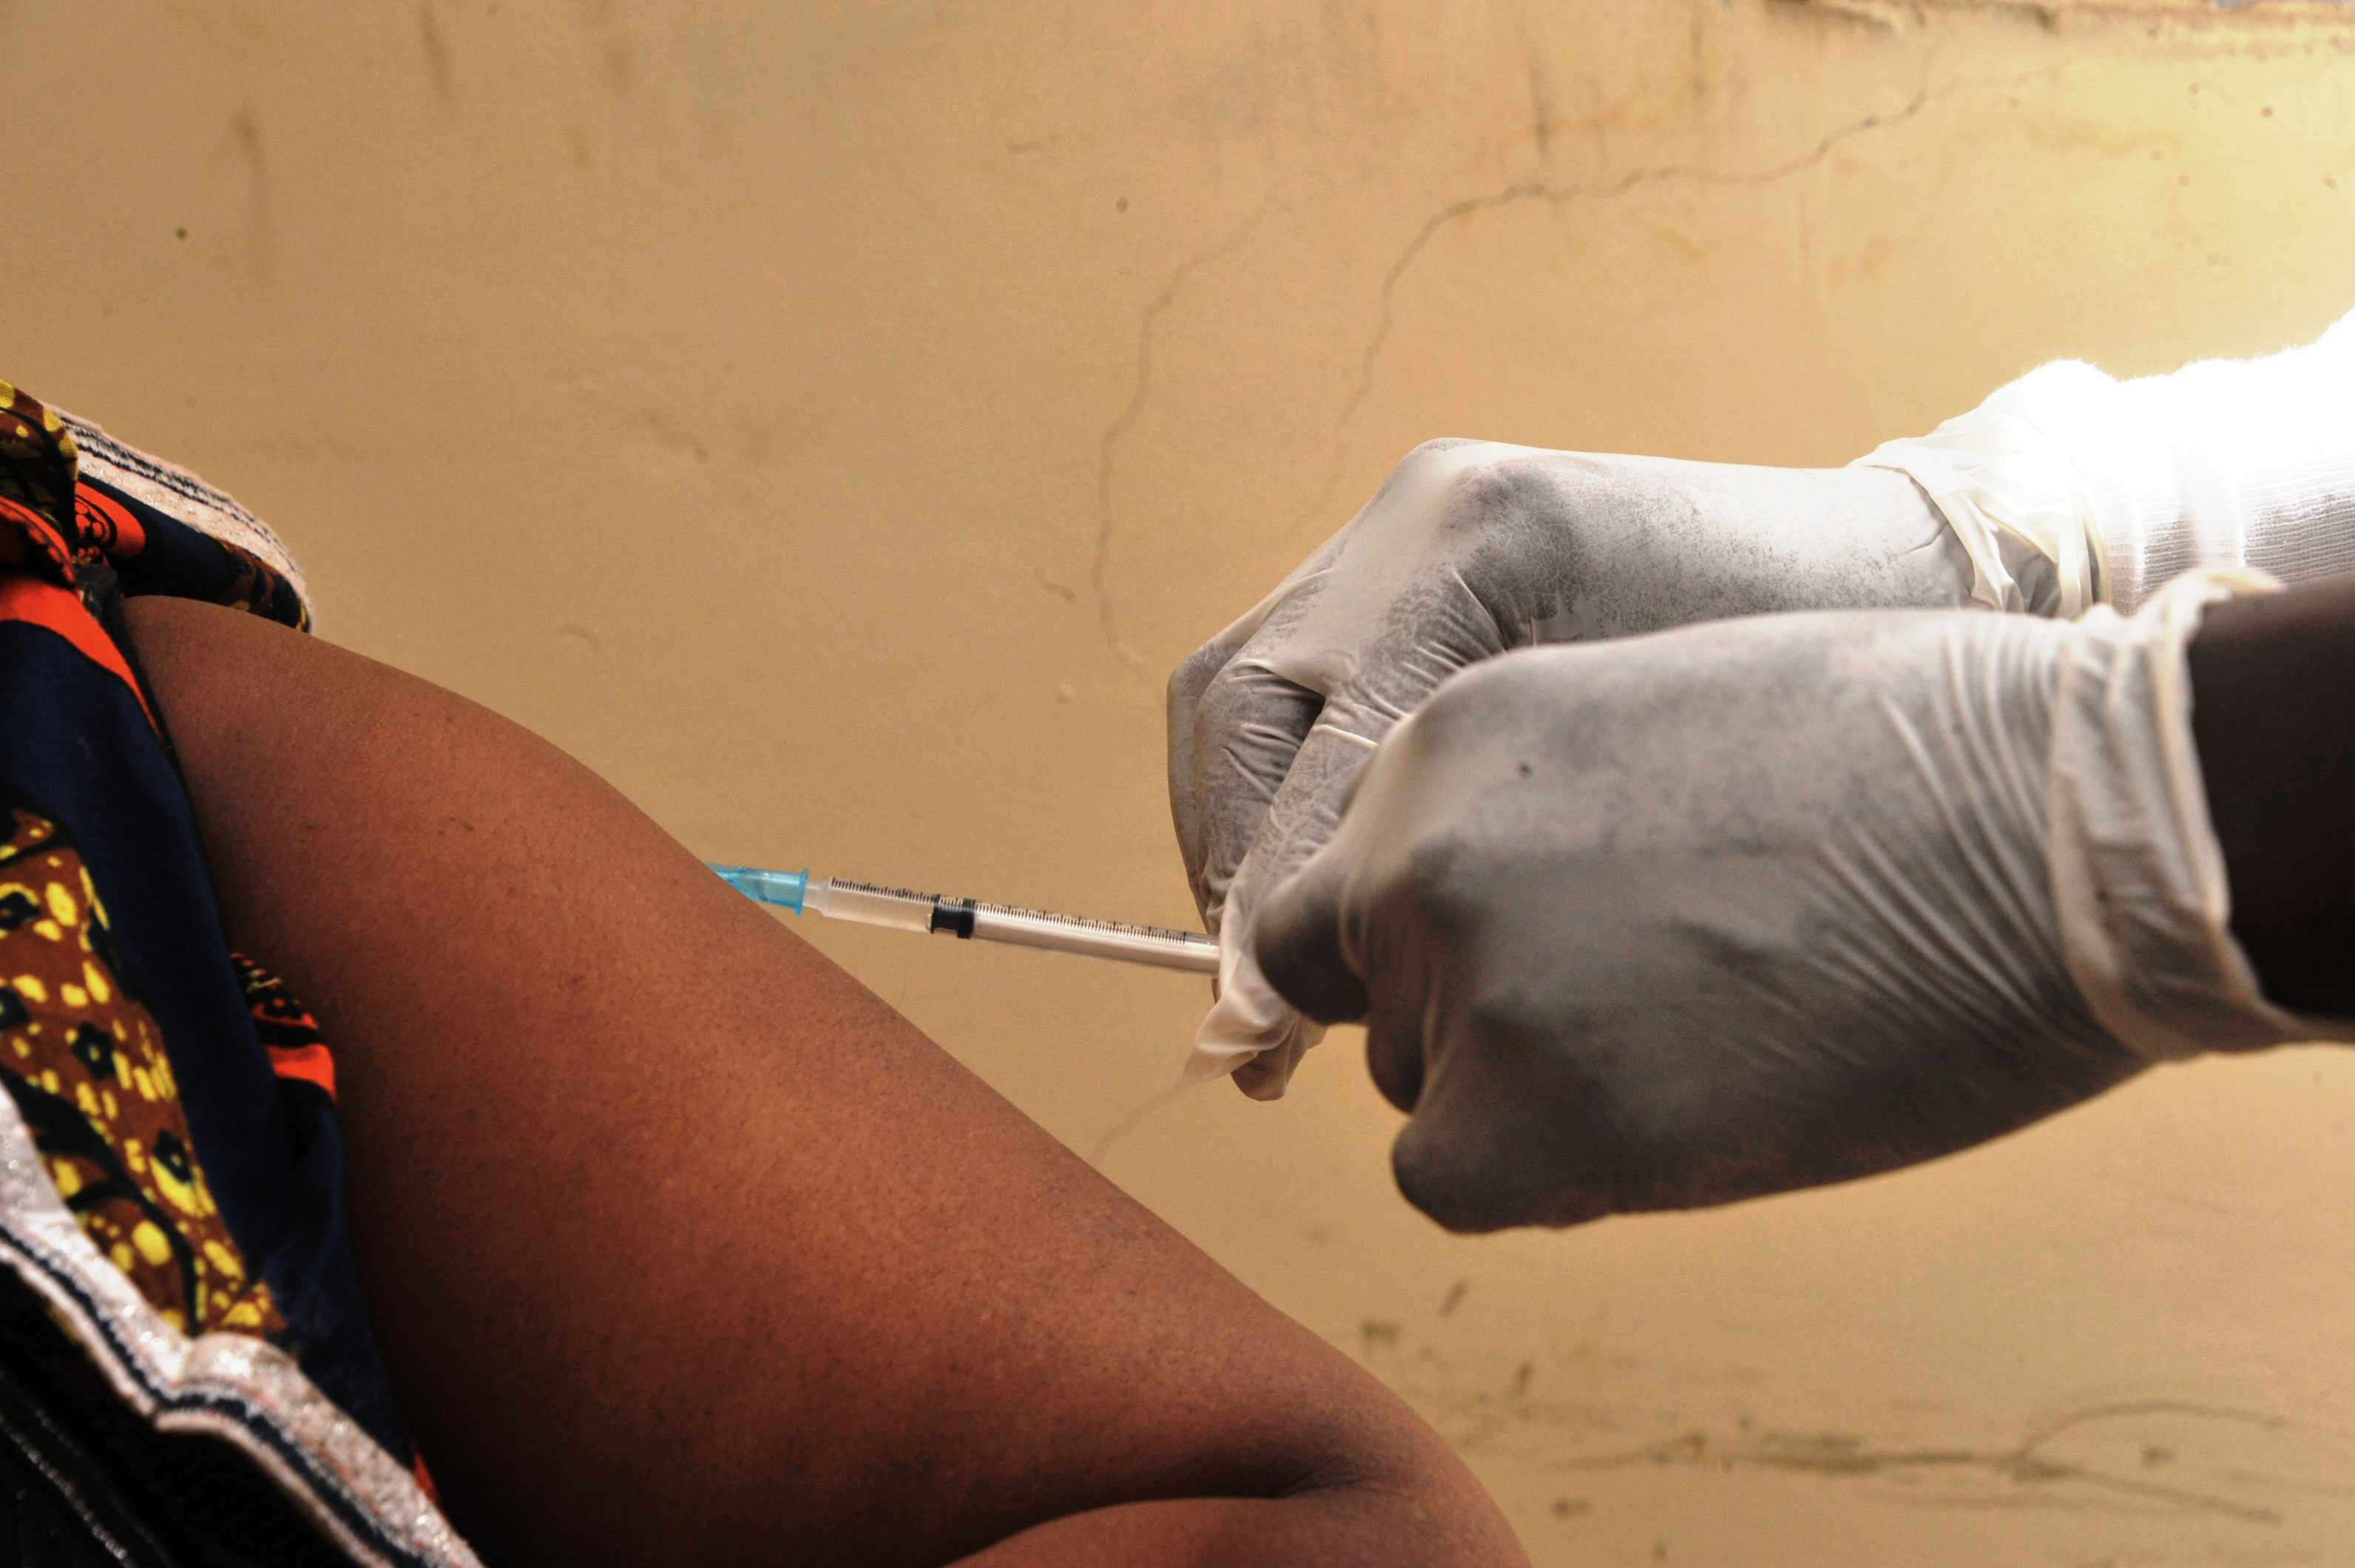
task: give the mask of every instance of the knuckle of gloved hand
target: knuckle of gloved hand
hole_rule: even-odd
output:
[[[1265,805],[1264,795],[1289,772],[1292,761],[1324,705],[1322,698],[1263,668],[1239,660],[1227,666],[1207,686],[1194,707],[1194,763],[1200,786],[1215,795],[1229,793],[1221,784],[1246,780],[1259,805]]]
[[[1516,455],[1527,455],[1499,443],[1444,437],[1416,445],[1398,463],[1362,516],[1393,518],[1416,514],[1428,515],[1426,508],[1436,507],[1443,521],[1450,521],[1458,497],[1467,485],[1477,487],[1508,465]]]
[[[1392,870],[1376,881],[1368,905],[1374,927],[1419,933],[1421,944],[1441,949],[1456,945],[1476,934],[1490,912],[1502,866],[1493,849],[1459,824],[1444,821],[1418,831],[1391,863]]]
[[[1239,660],[1231,660],[1210,676],[1198,689],[1193,703],[1194,721],[1199,731],[1220,734],[1231,731],[1255,703],[1263,685],[1265,673]]]
[[[1313,870],[1291,878],[1273,890],[1253,916],[1252,945],[1263,976],[1287,1002],[1309,1018],[1327,1024],[1362,1017],[1367,996],[1361,979],[1348,969],[1341,953],[1332,884]]]
[[[1366,1009],[1366,989],[1361,980],[1348,970],[1330,944],[1295,938],[1260,943],[1258,955],[1264,977],[1283,998],[1304,1016],[1326,1026],[1361,1019]]]
[[[1432,1136],[1415,1136],[1427,1125],[1420,1118],[1412,1122],[1392,1147],[1392,1168],[1395,1183],[1407,1201],[1450,1232],[1476,1234],[1502,1229],[1523,1221],[1498,1182],[1486,1179],[1478,1162],[1465,1158],[1458,1146]]]
[[[1542,460],[1528,453],[1499,446],[1479,453],[1455,456],[1455,475],[1446,493],[1441,517],[1442,535],[1467,541],[1486,540],[1518,531],[1532,516],[1561,511],[1559,492]]]
[[[1253,716],[1282,698],[1290,686],[1255,661],[1239,657],[1228,662],[1205,683],[1197,700],[1198,723],[1218,730],[1230,729]]]
[[[1385,986],[1367,1018],[1366,1060],[1370,1078],[1384,1099],[1403,1114],[1413,1115],[1422,1093],[1424,1069],[1423,1019],[1418,996],[1396,994],[1412,988],[1392,985]]]
[[[1533,981],[1510,974],[1490,977],[1476,986],[1465,1004],[1458,1031],[1460,1043],[1451,1049],[1472,1049],[1500,1060],[1509,1058],[1532,1073],[1550,1072],[1559,1038],[1574,1031],[1576,1020],[1567,1017],[1560,1000]]]
[[[1354,899],[1378,925],[1418,930],[1439,943],[1462,939],[1476,932],[1496,901],[1498,889],[1511,882],[1524,856],[1499,817],[1479,807],[1496,785],[1520,780],[1520,769],[1508,757],[1490,758],[1477,733],[1462,738],[1444,721],[1429,725],[1427,714],[1418,715],[1402,752],[1380,755],[1352,780],[1338,840],[1348,843],[1365,880]]]
[[[1492,744],[1500,740],[1520,742],[1515,755],[1545,736],[1555,715],[1534,707],[1527,687],[1530,677],[1529,650],[1476,661],[1444,677],[1415,711],[1414,734],[1410,745],[1423,767],[1452,772],[1466,764],[1487,765],[1504,760]]]
[[[1232,656],[1232,650],[1213,642],[1197,649],[1174,668],[1166,685],[1166,699],[1173,727],[1181,720],[1190,724],[1192,713],[1203,692]]]
[[[1517,1117],[1461,1117],[1420,1110],[1392,1145],[1392,1175],[1403,1197],[1444,1228],[1457,1233],[1481,1233],[1522,1225],[1568,1227],[1624,1210],[1620,1177],[1608,1162],[1609,1139],[1582,1147],[1575,1125],[1524,1137]]]
[[[1442,437],[1423,441],[1409,450],[1395,465],[1375,499],[1377,504],[1389,497],[1398,486],[1425,483],[1433,473],[1450,466],[1456,460],[1450,456],[1468,447],[1485,446],[1492,443],[1471,438]]]

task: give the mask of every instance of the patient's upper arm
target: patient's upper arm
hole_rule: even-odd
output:
[[[842,972],[719,881],[608,785],[524,731],[440,688],[275,626],[201,605],[139,600],[131,619],[188,777],[231,936],[308,1000],[337,1056],[356,1243],[387,1360],[424,1453],[530,1558],[551,1561],[943,1560],[1046,1519],[1156,1496],[1259,1496],[1345,1481],[1428,1494],[1444,1526],[1457,1474],[1432,1435],[1345,1359],[1274,1312],[1063,1149]]]

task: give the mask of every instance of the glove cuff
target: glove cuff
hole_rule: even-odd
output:
[[[2069,450],[1998,400],[2025,383],[2015,383],[1973,411],[1945,422],[1929,436],[1887,443],[1850,465],[1882,467],[1906,473],[1919,484],[1943,515],[1973,564],[1973,602],[1997,612],[2044,613],[2069,620],[2108,597],[2099,500]],[[2083,365],[2052,365],[2025,379],[2077,379],[2079,371],[2115,393],[2115,385],[2099,372]]]
[[[2099,607],[2079,622],[2058,665],[2047,785],[2048,863],[2062,958],[2096,1017],[2121,1042],[2153,1060],[2182,1059],[2209,1051],[2246,1051],[2300,1040],[2355,1038],[2355,1026],[2296,1016],[2264,1000],[2254,968],[2229,930],[2230,896],[2222,852],[2211,823],[2191,726],[2191,694],[2186,651],[2207,603],[2279,588],[2266,573],[2238,567],[2200,569],[2178,577],[2130,619]]]

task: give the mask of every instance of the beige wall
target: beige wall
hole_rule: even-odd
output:
[[[2300,340],[2355,304],[2355,32],[2025,8],[1854,16],[1779,0],[1370,0],[643,5],[159,3],[0,5],[11,222],[0,373],[219,479],[279,526],[311,571],[327,635],[475,696],[580,753],[701,853],[1173,923],[1191,919],[1162,803],[1162,674],[1343,519],[1409,444],[1442,433],[1765,463],[1829,464],[1968,406],[1998,381],[2054,355],[2137,372]],[[2053,1125],[1926,1170],[1723,1212],[1470,1241],[1444,1237],[1395,1199],[1384,1161],[1393,1125],[1343,1030],[1276,1106],[1168,1087],[1204,995],[1199,982],[1026,954],[822,928],[810,934],[1039,1119],[1287,1310],[1365,1359],[1457,1440],[1545,1563],[2271,1563],[2355,1562],[2354,1067],[2318,1051],[2167,1071]]]

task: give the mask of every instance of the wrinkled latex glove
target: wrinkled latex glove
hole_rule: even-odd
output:
[[[1179,842],[1203,920],[1222,944],[1218,1000],[1199,1029],[1187,1073],[1199,1081],[1230,1072],[1254,1098],[1276,1098],[1303,1052],[1322,1034],[1268,987],[1252,951],[1252,912],[1263,891],[1290,875],[1330,837],[1348,787],[1377,742],[1455,671],[1516,647],[1623,635],[1706,619],[1796,609],[1968,604],[1973,577],[1969,558],[1919,488],[1903,475],[1873,469],[1791,470],[1557,453],[1484,443],[1432,442],[1410,453],[1371,503],[1259,604],[1187,660],[1168,682],[1170,792]]]
[[[2181,578],[2131,621],[2100,607],[2074,624],[1967,613],[1807,613],[1716,624],[1591,646],[1518,652],[1457,676],[1384,741],[1333,840],[1263,907],[1258,945],[1273,982],[1317,1019],[1364,1019],[1375,1082],[1411,1118],[1394,1147],[1393,1168],[1408,1199],[1447,1227],[1467,1231],[1710,1204],[1889,1169],[1966,1147],[2079,1102],[2160,1059],[2345,1033],[2268,1005],[2227,926],[2229,898],[2192,742],[2184,647],[2206,601],[2271,581],[2246,571]]]

